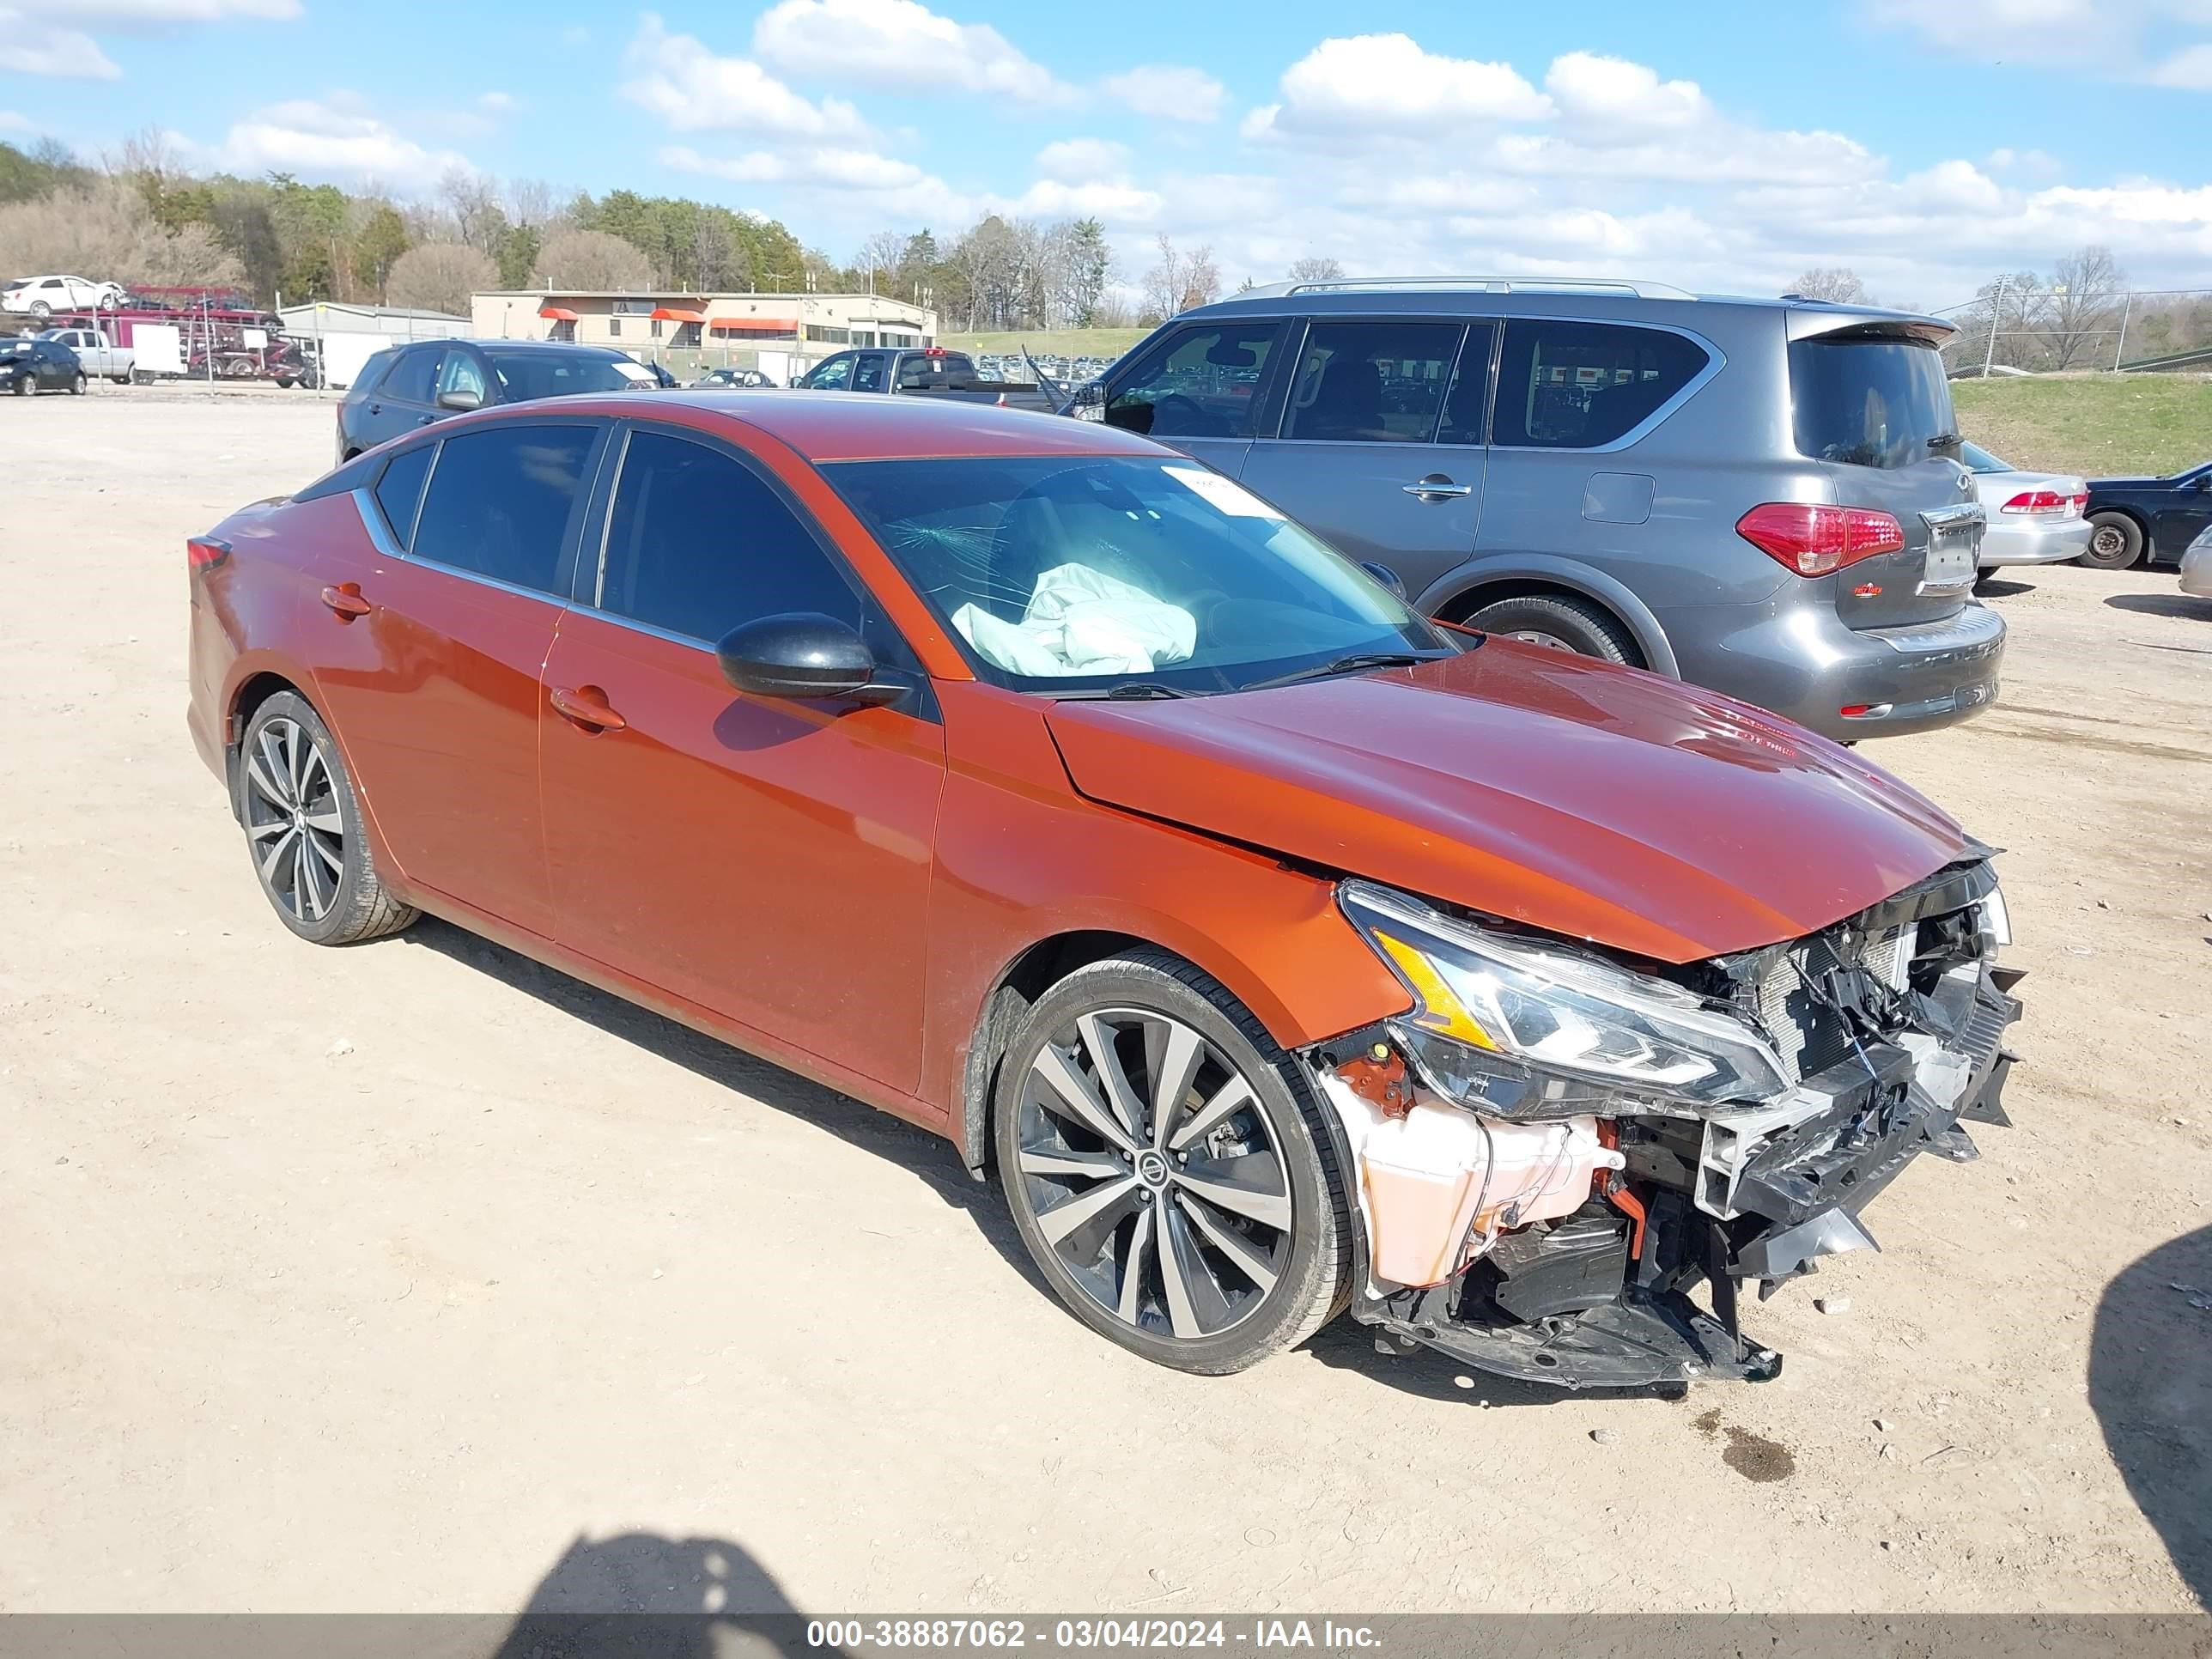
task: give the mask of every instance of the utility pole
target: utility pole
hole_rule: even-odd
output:
[[[2132,292],[2124,295],[2124,311],[2115,351],[2113,368],[2114,373],[2119,371],[2124,349],[2124,342],[2131,309]]]
[[[2007,281],[2006,276],[2001,276],[1993,303],[1992,315],[1986,347],[1983,379],[1988,379],[1993,362],[1994,346]]]

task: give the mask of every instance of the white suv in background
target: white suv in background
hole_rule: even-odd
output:
[[[77,276],[53,275],[13,279],[0,292],[0,311],[14,313],[27,313],[43,319],[59,310],[66,312],[116,307],[125,296],[121,285],[112,282],[97,282]]]

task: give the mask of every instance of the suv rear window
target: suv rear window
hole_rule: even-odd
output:
[[[1492,442],[1501,446],[1589,448],[1611,444],[1626,436],[1684,388],[1710,362],[1709,354],[1692,339],[1666,331],[1631,325],[1530,319],[1508,323],[1500,366]]]
[[[1823,337],[1792,342],[1788,348],[1796,447],[1808,459],[1884,469],[1903,468],[1929,457],[1929,441],[1956,432],[1952,401],[1942,358],[1936,346],[1903,337],[1858,336]]]

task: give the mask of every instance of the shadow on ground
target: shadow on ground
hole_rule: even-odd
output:
[[[2178,617],[2212,622],[2212,600],[2177,592],[2168,593],[2122,593],[2107,596],[2103,602],[2106,606],[2138,614]]]
[[[2212,1608],[2212,1227],[2206,1227],[2158,1248],[2128,1267],[2107,1288],[2096,1313],[2089,1371],[2089,1398],[2112,1455],[2137,1504],[2160,1535],[2185,1585],[2199,1601]]]
[[[834,1657],[844,1650],[833,1646],[802,1649],[805,1618],[775,1579],[747,1551],[725,1540],[631,1533],[595,1540],[579,1536],[543,1579],[493,1655],[493,1659],[735,1659],[738,1656],[806,1651]]]
[[[2036,584],[2019,580],[1990,576],[1981,578],[1972,590],[1977,599],[2007,598],[2035,591]]]
[[[964,1212],[997,1250],[1040,1295],[1052,1294],[1024,1249],[996,1184],[971,1180],[951,1145],[943,1138],[755,1055],[746,1053],[436,918],[425,916],[401,939],[483,972],[566,1013],[724,1087],[829,1131],[853,1146],[902,1166],[951,1207]]]

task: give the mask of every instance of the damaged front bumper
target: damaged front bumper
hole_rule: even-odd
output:
[[[1352,1311],[1388,1352],[1430,1346],[1486,1371],[1563,1388],[1636,1388],[1717,1380],[1765,1381],[1779,1373],[1781,1356],[1742,1335],[1740,1292],[1770,1295],[1785,1280],[1815,1271],[1820,1256],[1878,1246],[1863,1212],[1905,1168],[1924,1152],[1959,1163],[1978,1156],[1961,1123],[2007,1124],[2000,1097],[2013,1058],[2002,1043],[2022,1005],[2009,993],[2020,976],[1984,953],[1923,969],[1911,994],[1911,1021],[1880,1039],[1862,1038],[1773,1104],[1742,1114],[1624,1115],[1596,1121],[1618,1167],[1589,1171],[1571,1211],[1480,1238],[1462,1267],[1436,1284],[1401,1285],[1376,1275],[1378,1207],[1358,1152],[1363,1126],[1376,1123],[1378,1092],[1362,1074],[1357,1056],[1382,1050],[1324,1044],[1306,1057],[1319,1091],[1330,1103],[1346,1167],[1362,1170]],[[1401,1085],[1411,1102],[1421,1091],[1410,1076]],[[1925,908],[1956,901],[1937,892]]]

